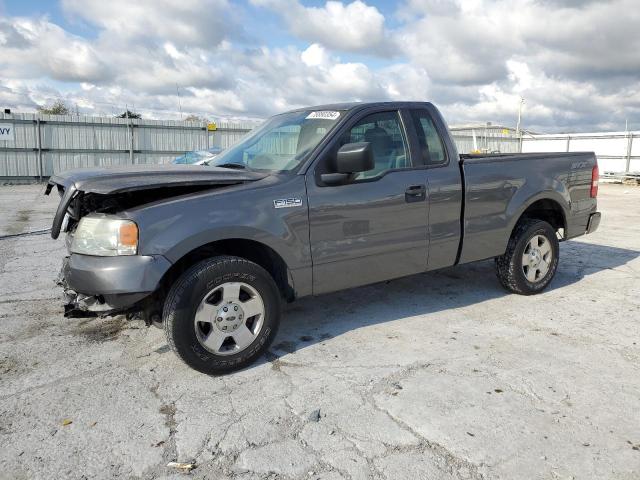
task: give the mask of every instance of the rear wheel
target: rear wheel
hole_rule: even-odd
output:
[[[281,307],[279,291],[270,274],[257,264],[238,257],[216,257],[198,263],[184,273],[171,288],[163,311],[163,322],[168,344],[183,361],[196,370],[209,374],[225,373],[249,365],[265,351],[275,336],[279,324]]]
[[[557,269],[559,254],[559,244],[556,233],[552,226],[544,221],[533,219],[524,219],[516,227],[509,241],[505,254],[495,259],[497,275],[502,285],[508,290],[515,293],[526,295],[530,295],[538,293],[545,289],[553,278]]]

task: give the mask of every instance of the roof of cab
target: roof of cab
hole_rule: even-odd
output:
[[[384,102],[347,102],[304,107],[292,110],[290,112],[308,111],[345,110],[349,111],[351,110],[362,109],[370,107],[386,106],[396,108],[406,108],[424,106],[430,104],[430,102],[408,101],[388,101]]]

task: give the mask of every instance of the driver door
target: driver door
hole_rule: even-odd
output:
[[[413,165],[402,113],[395,110],[360,114],[336,140],[336,146],[307,173],[307,184],[311,250],[313,265],[313,293],[318,294],[372,283],[425,271],[427,267],[428,238],[427,233],[428,216],[426,170]],[[359,173],[349,183],[335,186],[324,185],[319,179],[319,172],[326,172],[332,156],[342,144],[363,141],[370,142],[374,156],[375,166],[373,170]]]

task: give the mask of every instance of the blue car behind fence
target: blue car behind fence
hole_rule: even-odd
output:
[[[188,152],[174,159],[171,163],[179,165],[184,165],[188,164],[199,165],[207,164],[208,161],[216,156],[221,153],[223,149],[219,147],[213,147],[206,150],[200,150]]]

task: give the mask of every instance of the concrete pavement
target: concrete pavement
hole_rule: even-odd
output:
[[[47,234],[0,239],[0,478],[137,478],[328,479],[639,479],[640,467],[640,188],[604,184],[600,187],[601,229],[595,234],[562,244],[559,272],[547,292],[532,298],[506,294],[498,285],[490,260],[297,302],[288,307],[278,336],[267,356],[249,369],[222,377],[208,377],[189,369],[168,350],[162,331],[119,317],[105,320],[64,319],[55,280],[64,252],[64,240],[53,241]],[[49,227],[57,199],[41,196],[41,186],[0,186],[0,236]],[[165,466],[169,461],[194,462],[198,467],[189,474]]]

